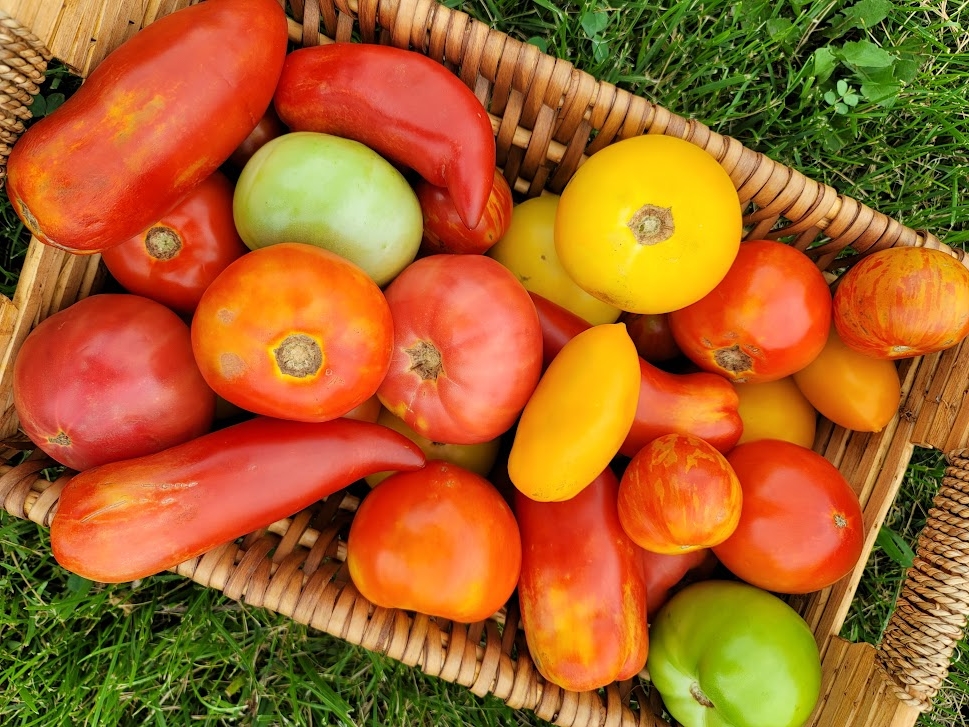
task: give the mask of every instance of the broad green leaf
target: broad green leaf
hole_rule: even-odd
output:
[[[825,93],[823,97],[826,102],[830,104],[834,104],[838,101],[838,97],[834,90],[830,90]]]
[[[838,80],[836,85],[837,93],[842,96],[848,91],[848,83],[843,79]]]
[[[893,101],[897,96],[900,90],[900,86],[896,84],[865,83],[861,85],[861,93],[864,98],[871,102],[883,105],[887,105],[885,102]]]
[[[33,97],[32,102],[28,109],[33,117],[42,117],[46,111],[46,100],[41,94]]]
[[[840,50],[839,54],[844,61],[850,65],[860,67],[880,68],[890,66],[895,62],[896,56],[867,40],[862,40],[845,43]]]
[[[45,115],[48,115],[54,112],[59,106],[63,104],[66,99],[64,93],[51,93],[46,100],[46,110]]]
[[[546,39],[539,36],[533,36],[527,40],[528,43],[533,45],[539,48],[543,53],[547,53],[548,49],[548,44]]]
[[[597,12],[586,11],[581,15],[580,23],[587,37],[593,38],[599,34],[608,25],[609,19],[609,14],[605,11],[595,11]]]
[[[597,38],[593,38],[593,51],[594,59],[598,62],[603,62],[609,58],[609,47],[608,43]]]
[[[870,28],[885,19],[891,13],[893,6],[892,0],[860,0],[859,2],[843,11],[844,17],[854,23],[853,27]]]
[[[823,46],[814,51],[812,55],[813,65],[813,74],[821,84],[831,76],[835,69],[837,64],[837,58],[833,50],[828,46]]]
[[[766,29],[771,38],[776,41],[783,40],[790,32],[794,26],[792,22],[786,18],[772,18],[766,22]]]
[[[894,75],[897,80],[906,83],[913,81],[917,77],[919,65],[916,61],[908,59],[900,59],[894,63]]]

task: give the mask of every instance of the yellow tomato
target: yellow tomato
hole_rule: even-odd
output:
[[[634,313],[666,313],[689,305],[703,298],[722,280],[737,255],[742,235],[741,204],[728,172],[707,151],[677,137],[649,134],[624,139],[601,149],[580,166],[562,193],[555,220],[554,240],[560,261],[571,278],[589,294],[622,310]]]
[[[508,460],[508,474],[514,486],[530,499],[538,501],[560,501],[570,499],[591,483],[609,464],[618,451],[631,427],[637,407],[641,377],[638,353],[622,323],[598,325],[581,332],[567,343],[551,363],[524,409],[517,429]]]
[[[511,223],[502,238],[485,253],[496,260],[515,274],[525,288],[569,310],[594,325],[616,322],[621,311],[617,308],[601,301],[585,292],[569,277],[558,258],[554,242],[554,224],[559,199],[557,195],[549,194],[524,201],[513,209]]]
[[[737,444],[762,439],[780,439],[809,448],[813,448],[816,432],[817,412],[798,388],[791,376],[774,381],[763,383],[733,383],[740,401],[738,409],[743,425],[743,432]]]
[[[821,414],[835,424],[854,431],[867,432],[880,432],[897,413],[901,398],[900,378],[894,360],[871,358],[847,346],[838,335],[836,328],[832,326],[824,349],[808,366],[792,376],[803,394]]]
[[[398,432],[417,444],[424,453],[427,460],[442,460],[459,466],[483,477],[488,476],[497,458],[500,440],[496,439],[483,443],[470,445],[448,444],[435,442],[417,433],[402,420],[382,406],[375,422]],[[371,487],[375,487],[394,472],[381,472],[366,476],[365,480]]]

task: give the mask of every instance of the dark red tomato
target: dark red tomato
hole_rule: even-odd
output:
[[[414,187],[424,216],[424,229],[423,252],[431,254],[444,253],[467,254],[482,254],[494,245],[505,233],[510,223],[513,209],[512,190],[499,170],[495,170],[493,186],[481,219],[473,229],[469,229],[462,220],[447,189],[433,185],[422,178]]]
[[[191,192],[173,209],[154,225],[126,242],[104,251],[102,258],[109,272],[128,292],[150,298],[182,314],[191,315],[209,284],[233,261],[249,251],[235,229],[232,207],[234,185],[223,173],[216,171]]]
[[[659,363],[672,360],[680,356],[681,352],[673,336],[667,313],[655,314],[642,314],[624,313],[620,318],[621,322],[625,323],[628,332],[635,345],[640,356],[646,361],[652,363]]]
[[[728,540],[713,548],[714,553],[729,570],[744,581],[769,591],[788,594],[813,592],[831,585],[847,575],[855,568],[862,554],[864,535],[864,525],[859,499],[836,467],[813,450],[786,441],[762,439],[736,446],[726,457],[741,483],[743,500],[740,522]]]
[[[386,479],[366,496],[353,520],[347,541],[347,565],[353,582],[362,595],[377,606],[410,610],[463,623],[479,622],[495,614],[505,604],[514,591],[520,575],[522,555],[520,532],[513,512],[494,486],[481,476],[450,463],[435,459],[416,472],[399,472]]]
[[[491,441],[510,429],[537,386],[542,367],[543,340],[539,318],[531,299],[514,274],[489,257],[476,255],[462,256],[441,254],[419,259],[406,268],[384,291],[393,317],[394,339],[390,368],[376,393],[385,407],[419,434],[435,442],[451,444],[476,444]]]
[[[235,149],[229,158],[229,162],[239,170],[243,168],[255,152],[269,141],[288,132],[286,127],[279,118],[273,106],[270,105],[256,126],[246,139]]]
[[[737,383],[759,383],[773,381],[795,373],[813,361],[827,342],[832,310],[832,296],[822,273],[806,255],[791,246],[779,242],[759,240],[741,243],[737,257],[723,280],[706,296],[696,303],[670,313],[670,325],[677,344],[686,355],[704,370],[720,374]]]
[[[37,446],[58,462],[79,471],[107,463],[150,454],[187,441],[209,431],[214,420],[216,397],[201,375],[193,357],[189,327],[170,309],[143,297],[124,294],[104,294],[88,297],[42,321],[27,337],[14,363],[14,403],[24,431]]]

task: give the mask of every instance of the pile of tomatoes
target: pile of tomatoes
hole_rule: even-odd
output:
[[[831,286],[806,253],[780,241],[743,239],[740,199],[726,171],[705,151],[677,138],[649,134],[613,143],[586,159],[563,191],[516,202],[496,163],[495,139],[485,107],[455,74],[417,52],[344,42],[286,53],[284,15],[275,0],[211,0],[158,20],[109,56],[72,99],[25,134],[10,159],[8,189],[15,208],[39,240],[81,254],[98,251],[123,292],[93,295],[44,320],[26,339],[14,366],[15,403],[25,433],[52,458],[77,471],[62,493],[50,530],[54,555],[64,567],[90,578],[117,583],[156,573],[282,519],[363,478],[370,486],[347,535],[347,564],[353,583],[370,602],[463,623],[486,620],[516,596],[530,655],[544,678],[568,690],[592,690],[647,670],[672,714],[686,726],[704,724],[712,708],[725,724],[801,725],[813,710],[820,690],[820,662],[811,629],[776,594],[808,593],[831,585],[857,568],[865,541],[859,498],[834,466],[812,450],[818,413],[849,429],[878,432],[896,415],[901,393],[895,360],[953,347],[969,333],[969,270],[943,252],[896,248],[869,255]],[[196,99],[190,125],[171,124],[185,97],[186,59],[201,37],[208,62],[191,79],[210,94],[214,78],[233,92],[216,103]],[[121,166],[91,170],[109,147]],[[160,138],[154,112],[171,122]]]

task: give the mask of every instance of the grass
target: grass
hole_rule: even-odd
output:
[[[930,229],[952,246],[969,244],[969,204],[965,197],[969,120],[969,2],[938,0],[782,0],[582,1],[448,0],[493,26],[573,62],[579,67],[731,136],[912,226]],[[467,692],[264,611],[241,605],[176,576],[162,575],[133,584],[101,586],[67,574],[51,559],[45,530],[0,513],[0,625],[0,721],[5,725],[384,725],[539,725],[533,715],[512,712],[495,698],[479,700]],[[912,549],[944,467],[939,453],[919,450],[910,468],[842,632],[849,639],[877,642],[897,596],[908,548]],[[969,725],[969,659],[963,642],[934,712],[921,718],[923,727]],[[27,239],[4,196],[0,196],[0,292],[12,295]],[[77,85],[70,75],[56,69],[35,110],[42,112]]]

